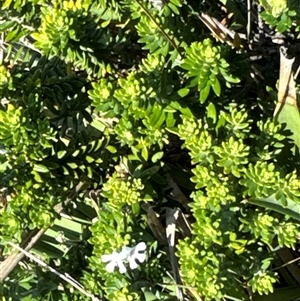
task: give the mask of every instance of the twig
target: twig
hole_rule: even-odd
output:
[[[173,38],[170,37],[162,27],[156,20],[149,12],[145,6],[144,7],[143,3],[138,0],[135,0],[143,10],[148,17],[153,21],[162,33],[169,42],[178,53],[179,56],[183,56],[182,55],[180,51]]]
[[[294,77],[295,82],[298,77],[300,70],[300,65],[299,65],[296,71]]]
[[[15,253],[17,254],[12,254],[7,257],[0,265],[0,281],[4,281],[5,278],[10,274],[20,261],[24,258],[24,254],[20,253]],[[21,244],[22,245],[26,245],[28,241],[30,241],[29,242],[25,249],[27,251],[31,249],[34,245],[47,230],[48,229],[42,229],[38,231],[37,229],[34,229],[26,238]]]
[[[283,248],[277,251],[277,252],[280,258],[284,263],[283,265],[278,268],[284,267],[285,265],[290,275],[292,276],[293,282],[297,283],[299,286],[300,282],[300,269],[299,267],[295,262],[300,259],[298,257],[297,260],[294,259],[292,254],[290,250],[287,248]]]
[[[271,270],[274,271],[275,271],[287,266],[296,262],[300,260],[300,257],[298,257],[294,259],[289,261],[290,262],[287,262],[284,264],[280,266],[273,269]]]
[[[3,63],[4,55],[4,33],[2,32],[0,36],[0,61],[1,65]]]
[[[262,10],[262,6],[259,4],[257,4],[257,9],[258,25],[259,41],[261,41],[264,37],[264,24],[260,14],[261,14]]]
[[[46,268],[50,271],[58,276],[70,284],[81,292],[85,295],[89,297],[94,301],[100,301],[100,299],[99,299],[93,295],[85,291],[81,285],[69,275],[67,274],[62,274],[60,273],[50,266],[46,264],[46,263],[39,259],[35,256],[23,249],[11,242],[7,243],[19,251],[25,256],[26,256],[35,262]]]
[[[247,37],[248,43],[250,43],[251,37],[251,14],[252,2],[251,0],[247,0]]]

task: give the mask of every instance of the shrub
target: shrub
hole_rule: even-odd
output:
[[[298,146],[290,123],[299,124],[298,106],[292,105],[294,115],[282,122],[273,117],[276,86],[279,72],[278,54],[283,51],[274,41],[278,33],[288,42],[287,54],[294,55],[299,28],[299,8],[291,1],[259,1],[260,17],[256,6],[251,8],[258,18],[247,20],[247,5],[240,1],[165,1],[123,0],[14,1],[6,0],[1,4],[0,25],[2,42],[0,74],[0,178],[2,207],[0,221],[1,253],[5,256],[12,251],[9,242],[21,243],[35,229],[49,229],[34,248],[50,266],[73,277],[83,285],[84,290],[103,300],[177,300],[182,293],[187,299],[224,300],[249,300],[253,294],[270,294],[278,284],[281,275],[273,270],[278,248],[294,248],[299,229],[297,221],[300,192]],[[89,300],[57,277],[29,262],[15,270],[1,287],[0,295],[9,300]],[[176,225],[171,223],[168,214],[170,208],[179,208],[186,221],[185,228],[178,218]],[[147,244],[146,261],[133,263],[134,256],[145,259],[135,247]],[[178,229],[174,246],[169,232],[172,227]],[[289,87],[292,92],[298,87],[289,77]],[[277,34],[266,40],[270,32],[269,25]],[[76,190],[81,182],[81,191]]]

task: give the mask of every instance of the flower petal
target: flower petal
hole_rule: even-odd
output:
[[[132,270],[137,268],[138,266],[137,262],[136,264],[135,258],[129,258],[129,265],[131,270],[132,268]]]
[[[141,242],[137,244],[135,248],[135,250],[139,251],[143,251],[146,250],[147,247],[145,242]]]
[[[126,272],[127,270],[125,266],[122,261],[118,261],[117,263],[119,268],[120,273],[122,273],[122,274]]]
[[[136,253],[135,256],[136,260],[137,258],[139,262],[142,263],[144,262],[146,258],[146,254],[144,253],[140,254],[142,253]]]
[[[119,256],[119,253],[118,253],[114,251],[112,254],[108,254],[102,255],[101,259],[102,259],[103,262],[114,261],[118,260]]]
[[[146,247],[146,243],[144,242],[140,242],[139,244],[135,246],[130,255],[128,258],[129,264],[131,269],[135,269],[138,267],[138,263],[136,261],[137,259],[139,263],[140,263],[144,262],[146,258],[146,253],[145,255]]]
[[[120,253],[119,252],[119,256],[118,256],[120,260],[124,260],[128,258],[127,257],[130,255],[131,251],[135,248],[126,247],[124,245]]]
[[[116,261],[113,261],[109,262],[106,266],[106,268],[107,272],[112,273],[114,270],[117,264]]]
[[[114,255],[110,254],[108,255],[102,255],[101,258],[102,262],[105,262],[112,261],[114,257],[112,256]]]

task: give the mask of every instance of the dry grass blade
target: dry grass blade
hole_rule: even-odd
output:
[[[285,128],[291,132],[289,135],[293,142],[295,146],[293,150],[294,154],[296,150],[295,147],[300,148],[300,117],[298,108],[297,104],[297,100],[296,85],[294,80],[293,75],[292,69],[295,58],[290,59],[287,54],[288,50],[287,48],[282,46],[280,49],[280,71],[278,93],[278,99],[276,107],[274,113],[274,121],[285,125]]]
[[[149,204],[145,203],[143,203],[141,207],[147,214],[147,223],[153,234],[161,245],[166,245],[166,242],[165,229],[162,225],[156,213]]]
[[[178,261],[175,254],[175,240],[176,224],[180,214],[180,210],[178,209],[172,209],[168,208],[166,214],[166,232],[169,248],[169,254],[172,267],[173,275],[174,278],[177,285],[176,286],[176,294],[179,301],[183,300],[184,295],[182,287],[182,282],[179,271],[178,262]]]
[[[188,205],[189,201],[188,199],[182,192],[170,174],[167,174],[167,177],[168,185],[173,189],[171,193],[172,198],[181,204],[187,211],[188,212],[190,212],[190,208]]]
[[[5,50],[4,45],[4,34],[3,31],[0,35],[0,63],[2,63],[4,58],[4,48]]]
[[[278,269],[283,267],[287,267],[286,268],[292,277],[295,282],[295,283],[292,284],[300,284],[300,268],[297,262],[299,259],[295,260],[293,255],[289,249],[285,248],[278,250],[277,252],[280,258],[284,264],[280,267]]]
[[[273,271],[275,271],[285,267],[298,261],[300,261],[300,257],[298,257],[294,259],[289,261],[282,265],[273,269]]]
[[[46,268],[53,273],[57,275],[64,280],[70,284],[75,288],[85,295],[89,297],[94,301],[99,301],[101,300],[84,290],[82,286],[76,281],[73,278],[66,274],[62,274],[57,271],[35,256],[16,245],[10,242],[9,243],[9,244],[20,252],[25,256],[26,256],[35,262]]]
[[[278,115],[279,111],[285,103],[288,103],[296,107],[297,107],[297,98],[296,94],[295,83],[293,79],[292,71],[292,67],[295,60],[295,58],[289,59],[287,58],[285,52],[288,50],[282,46],[280,49],[280,63],[281,61],[280,70],[279,84],[278,93],[278,104],[274,113],[275,118]]]
[[[24,257],[24,253],[20,252],[16,253],[14,253],[8,256],[0,265],[0,281],[2,282],[13,270]],[[20,245],[27,252],[33,247],[45,232],[46,232],[48,228],[44,229],[35,229],[29,233],[27,237],[24,239]],[[75,198],[77,194],[81,191],[85,184],[84,182],[79,182],[75,189],[70,194],[64,203],[64,205],[67,205],[71,200]],[[54,209],[58,214],[62,213],[62,212],[64,208],[61,204],[57,204]]]
[[[217,39],[224,43],[228,44],[234,48],[240,48],[241,42],[242,39],[246,39],[246,36],[243,34],[237,33],[234,31],[229,29],[220,22],[215,18],[210,16],[209,15],[202,12],[200,15],[198,13],[198,18],[202,21],[213,34],[215,37]]]
[[[249,44],[251,37],[251,31],[252,33],[251,26],[251,16],[252,6],[252,2],[251,0],[247,0],[247,39]]]

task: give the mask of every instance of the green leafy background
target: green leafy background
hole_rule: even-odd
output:
[[[70,0],[66,1],[6,0],[1,3],[0,22],[1,48],[0,85],[0,182],[2,206],[0,210],[0,265],[13,250],[9,242],[20,244],[34,229],[48,229],[31,251],[61,273],[67,273],[83,285],[84,290],[103,300],[178,300],[178,290],[182,291],[184,300],[266,300],[271,297],[283,301],[296,299],[299,282],[286,277],[280,266],[278,250],[285,248],[294,249],[299,235],[300,204],[299,153],[292,138],[296,134],[286,127],[287,119],[273,120],[276,98],[276,84],[279,72],[279,47],[268,35],[271,29],[288,41],[292,56],[300,25],[299,8],[295,1],[259,1],[261,12],[258,20],[264,23],[266,40],[257,40],[260,24],[252,19],[252,32],[247,31],[247,6],[243,1],[227,0],[217,1]],[[1,300],[91,300],[54,274],[25,259],[0,286]],[[133,246],[142,241],[147,243],[147,260],[135,270],[129,270],[124,274],[107,272],[100,257],[126,246]],[[168,225],[166,214],[170,208],[179,208],[190,232],[177,225],[176,248],[181,283],[175,281],[174,264],[165,231]],[[233,38],[223,33],[223,42],[200,19],[203,11],[236,33]],[[295,123],[299,122],[299,112],[294,106],[295,116]],[[296,294],[282,296],[284,288]],[[84,183],[82,190],[74,192],[78,183]],[[243,38],[242,34],[256,37],[251,41]],[[56,210],[57,206],[65,207],[61,214]]]

